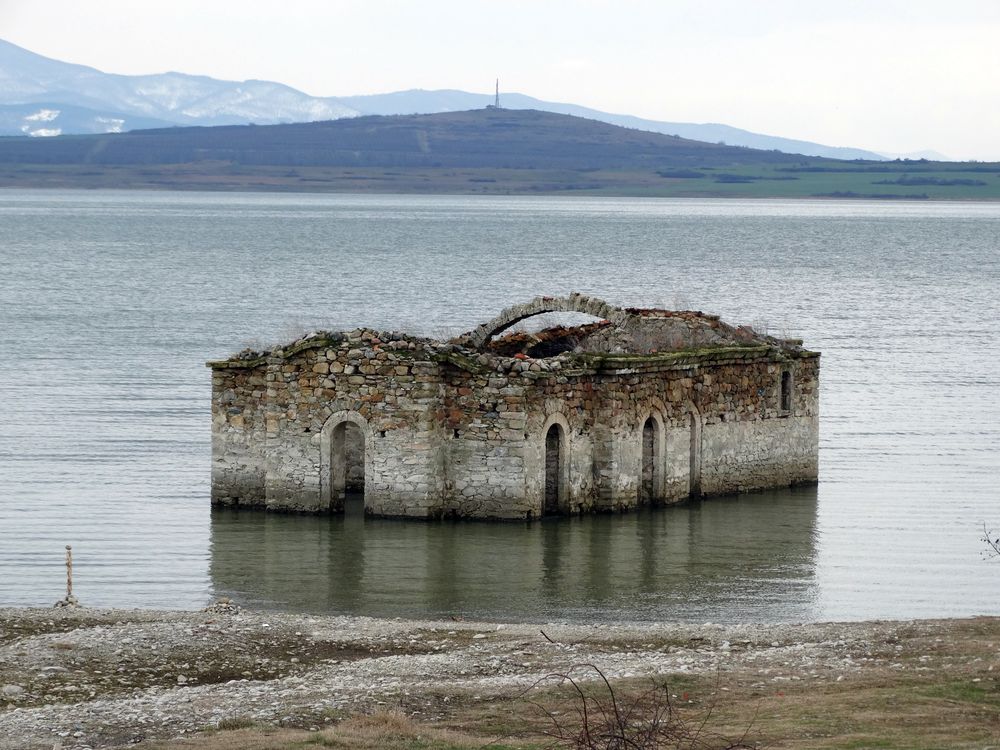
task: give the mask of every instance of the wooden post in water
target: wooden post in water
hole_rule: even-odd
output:
[[[72,549],[71,545],[66,545],[66,597],[62,600],[56,602],[55,607],[74,607],[78,606],[78,601],[73,594],[72,567],[73,563],[72,558]]]
[[[66,600],[70,602],[73,598],[72,585],[72,549],[71,545],[66,545],[66,557],[67,579],[67,587]]]

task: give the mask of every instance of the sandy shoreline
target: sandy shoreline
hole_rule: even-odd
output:
[[[957,673],[1000,670],[994,634],[1000,639],[998,618],[857,623],[692,625],[681,624],[553,625],[379,619],[247,611],[218,604],[200,612],[68,609],[0,609],[0,747],[4,750],[112,747],[185,736],[235,720],[308,729],[328,726],[347,715],[391,706],[427,722],[447,718],[450,703],[507,699],[554,672],[565,672],[583,663],[597,664],[612,680],[670,675],[734,677],[765,695],[784,684],[832,685],[880,670],[896,673],[950,669]],[[960,638],[970,646],[944,661],[934,648]]]

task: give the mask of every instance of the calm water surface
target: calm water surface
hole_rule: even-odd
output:
[[[1000,529],[1000,391],[995,330],[1000,314],[1000,205],[889,203],[0,191],[0,604],[47,605],[61,596],[63,544],[74,544],[77,596],[91,606],[197,607],[222,594],[255,606],[384,615],[454,615],[537,620],[813,620],[1000,614],[1000,563],[983,559],[982,524]],[[440,335],[469,329],[513,301],[576,290],[620,303],[701,309],[793,337],[822,352],[821,483],[813,488],[743,495],[642,514],[513,524],[408,523],[347,517],[320,519],[209,511],[209,372],[202,363],[242,348],[284,341],[312,329],[371,325]]]

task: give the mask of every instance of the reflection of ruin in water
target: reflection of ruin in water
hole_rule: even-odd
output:
[[[608,515],[527,523],[409,523],[364,517],[361,496],[349,492],[344,516],[309,517],[217,510],[212,513],[211,577],[215,594],[230,596],[240,603],[308,611],[422,617],[455,615],[510,619],[628,620],[807,620],[812,617],[815,585],[816,486],[748,494],[623,515]]]
[[[350,491],[346,492],[344,500],[344,510],[345,516],[354,519],[363,519],[365,512],[363,482],[361,491]],[[354,524],[359,532],[363,532],[363,525],[358,524]]]

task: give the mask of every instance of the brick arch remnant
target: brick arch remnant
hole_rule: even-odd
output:
[[[509,307],[492,319],[482,324],[462,337],[473,348],[480,349],[494,336],[521,321],[540,314],[555,312],[576,312],[590,315],[607,320],[617,326],[621,326],[630,318],[630,314],[621,308],[613,306],[600,299],[572,292],[568,297],[537,297],[530,301]]]

